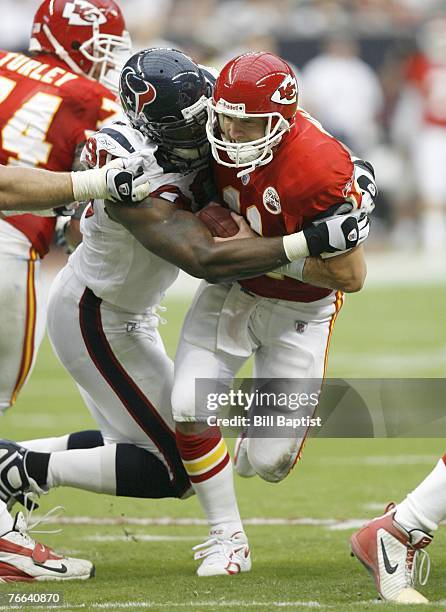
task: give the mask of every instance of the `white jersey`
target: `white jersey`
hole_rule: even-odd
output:
[[[140,313],[159,303],[168,287],[176,280],[179,271],[177,267],[144,248],[125,227],[114,221],[107,214],[103,200],[96,200],[87,207],[81,220],[81,231],[83,235],[83,242],[69,258],[69,263],[72,267],[77,278],[99,298],[129,312]],[[82,161],[89,166],[101,166],[113,157],[125,157],[134,151],[144,149],[146,154],[152,152],[153,156],[153,175],[150,179],[151,195],[185,207],[193,207],[194,199],[192,192],[194,180],[199,179],[201,184],[203,176],[197,177],[197,172],[182,174],[166,171],[160,166],[156,157],[157,147],[127,123],[119,121],[110,124],[94,135],[87,143],[82,154]]]

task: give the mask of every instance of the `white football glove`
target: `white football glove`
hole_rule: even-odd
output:
[[[354,248],[367,239],[370,229],[370,221],[368,215],[359,211],[348,215],[336,215],[330,218],[315,222],[310,227],[303,230],[307,243],[310,256],[320,256],[323,258],[329,258]]]
[[[375,209],[375,201],[378,194],[378,190],[373,167],[370,162],[357,158],[352,158],[354,166],[354,177],[356,182],[361,190],[362,198],[360,210],[368,214],[370,214]]]
[[[126,205],[132,205],[142,200],[150,194],[150,187],[148,174],[153,162],[147,161],[145,157],[139,152],[125,158],[115,159],[100,168],[71,173],[74,198],[78,201],[83,201],[91,199],[98,199],[111,200]]]
[[[362,243],[368,237],[370,226],[368,215],[358,212],[346,215],[338,215],[315,222],[309,227],[297,233],[283,237],[284,251],[291,262],[273,271],[301,281],[306,256],[312,256],[327,258],[332,257],[349,250]]]

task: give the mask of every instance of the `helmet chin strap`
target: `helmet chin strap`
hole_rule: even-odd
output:
[[[252,164],[246,168],[244,168],[239,172],[237,174],[237,178],[240,178],[252,172],[258,167],[268,164],[272,160],[273,156],[273,151],[269,150],[268,156],[263,159],[261,159],[253,160]]]
[[[60,44],[57,40],[52,34],[49,28],[46,24],[43,24],[42,28],[45,34],[52,45],[54,49],[55,54],[67,64],[76,74],[80,74],[84,75],[86,74],[71,58],[68,53]]]

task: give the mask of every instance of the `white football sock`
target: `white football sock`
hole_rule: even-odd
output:
[[[6,504],[0,500],[0,536],[12,530],[13,525],[14,521],[11,515],[7,509]]]
[[[37,452],[56,452],[63,451],[67,450],[69,434],[67,434],[62,436],[30,440],[19,442],[17,443],[22,446],[32,451]]]
[[[232,532],[239,531],[244,531],[235,495],[234,487],[232,462],[230,460],[225,467],[217,474],[206,480],[200,483],[193,483],[193,487],[210,525],[212,529],[223,524]]]
[[[47,484],[50,488],[58,486],[68,486],[101,493],[116,495],[116,472],[115,468],[116,452],[116,445],[111,444],[90,449],[75,449],[52,453],[48,464],[48,479]]]
[[[434,531],[438,528],[438,524],[446,517],[446,467],[444,458],[441,458],[431,473],[415,488],[413,492],[409,493],[403,502],[398,505],[395,516],[395,520],[407,530],[417,529],[421,529],[429,532]]]

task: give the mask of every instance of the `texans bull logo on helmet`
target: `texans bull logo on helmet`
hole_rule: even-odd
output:
[[[107,20],[102,9],[95,6],[87,0],[75,0],[72,2],[67,2],[64,8],[63,15],[68,20],[68,24],[81,26],[90,25],[93,23],[97,23],[98,25],[102,25],[107,22]]]
[[[140,78],[130,66],[124,69],[121,79],[127,86],[128,90],[125,96],[125,100],[131,110],[138,116],[146,105],[153,103],[156,98],[157,94],[155,87],[150,83]]]

